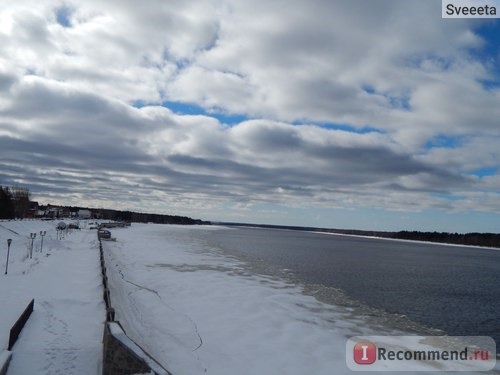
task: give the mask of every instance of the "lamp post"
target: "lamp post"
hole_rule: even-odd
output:
[[[10,247],[12,240],[13,239],[7,239],[8,249],[7,253],[7,257],[5,273],[7,276],[8,268],[9,257],[10,251]]]
[[[36,233],[30,233],[31,242],[30,255],[30,259],[32,259],[33,249],[33,244],[34,240],[36,237]]]
[[[42,239],[41,240],[40,252],[42,253],[43,248],[43,244],[44,236],[46,235],[46,231],[40,231],[40,235]]]

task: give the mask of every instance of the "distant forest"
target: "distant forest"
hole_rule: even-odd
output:
[[[441,232],[430,232],[408,231],[389,232],[373,231],[341,230],[332,230],[332,232],[368,236],[372,236],[386,238],[401,239],[419,241],[423,241],[441,243],[445,243],[463,245],[468,245],[490,247],[500,247],[500,234],[496,233],[465,233],[465,234]]]
[[[96,219],[146,223],[148,222],[164,224],[181,224],[185,225],[204,224],[209,224],[209,223],[183,216],[142,213],[109,209],[98,209],[85,207],[63,206],[45,205],[47,206],[39,206],[37,202],[31,201],[31,194],[28,188],[16,186],[12,187],[0,186],[0,219],[23,219],[28,218],[55,219],[78,218],[78,212],[82,210],[87,210],[91,213],[90,218]]]
[[[461,234],[457,233],[437,232],[401,231],[396,232],[382,231],[349,230],[339,229],[317,228],[312,227],[292,226],[267,225],[253,224],[228,223],[219,223],[224,225],[235,226],[257,227],[262,228],[295,230],[342,234],[374,237],[422,241],[438,243],[445,243],[461,245],[466,245],[490,247],[496,247],[500,248],[500,233],[469,233]]]
[[[85,207],[65,206],[39,206],[37,202],[31,201],[31,194],[27,187],[14,186],[12,187],[0,186],[0,219],[49,218],[78,218],[78,212],[82,210],[88,210],[91,214],[90,218],[106,220],[147,223],[194,225],[201,224],[213,224],[208,222],[183,216],[143,213],[110,209],[98,209]],[[291,226],[285,226],[258,224],[234,223],[216,223],[221,225],[254,227],[308,231],[389,238],[454,244],[461,245],[469,245],[500,248],[500,233],[468,233],[462,234],[458,233],[436,232],[402,231],[397,232],[352,230]],[[46,216],[50,209],[52,209],[52,216]]]
[[[206,224],[210,224],[209,222],[205,222],[197,219],[193,219],[189,217],[173,215],[156,214],[146,213],[141,213],[130,211],[124,211],[109,209],[90,209],[92,212],[96,212],[99,219],[119,221],[144,223],[173,224],[191,225]],[[71,209],[87,209],[89,208],[73,207],[68,207]]]
[[[12,187],[8,187],[0,186],[0,219],[25,218],[29,210],[30,206],[30,193],[28,188],[16,186]]]

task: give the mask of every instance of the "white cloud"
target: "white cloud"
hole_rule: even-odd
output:
[[[259,202],[308,207],[382,207],[388,209],[446,208],[490,210],[500,187],[494,177],[480,178],[470,177],[471,170],[498,166],[499,90],[484,88],[480,81],[496,79],[491,62],[479,60],[474,54],[487,44],[473,31],[477,24],[464,20],[442,20],[439,3],[416,1],[238,1],[226,0],[196,1],[87,1],[83,3],[54,1],[39,2],[24,0],[0,5],[0,160],[0,182],[7,183],[26,182],[41,198],[67,197],[73,204],[115,202],[118,196],[128,197],[121,207],[153,207],[159,198],[170,208],[185,205],[219,213],[222,207],[248,207]],[[181,115],[159,106],[164,101],[192,103],[208,110],[206,115]],[[245,115],[251,119],[229,127],[209,115],[215,113]],[[427,147],[436,136],[448,136],[466,140],[455,147]],[[319,127],[314,123],[338,124],[347,129],[377,129],[363,134]],[[467,197],[459,200],[444,200],[434,195]],[[64,6],[66,22],[57,19]],[[145,105],[140,109],[132,107],[137,101]]]

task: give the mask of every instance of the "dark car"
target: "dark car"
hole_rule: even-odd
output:
[[[98,232],[98,238],[101,239],[110,239],[111,237],[111,232],[107,230],[101,229]]]

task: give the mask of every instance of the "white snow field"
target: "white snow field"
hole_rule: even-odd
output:
[[[24,220],[22,221],[0,221],[0,351],[7,349],[10,329],[31,299],[35,299],[34,310],[12,351],[13,355],[8,371],[8,375],[49,374],[100,374],[102,365],[102,338],[105,316],[96,231],[86,230],[74,230],[65,234],[64,239],[57,239],[56,230],[57,221]],[[5,268],[8,238],[12,238],[8,271],[5,276]],[[30,233],[37,233],[32,260],[28,255],[31,242]],[[43,244],[43,252],[39,253],[41,242],[39,231],[46,231]]]
[[[209,226],[188,226],[133,224],[130,228],[111,229],[116,241],[103,241],[112,304],[128,335],[174,375],[282,375],[314,375],[353,374],[346,366],[346,340],[352,336],[406,334],[384,327],[371,325],[366,317],[355,315],[351,309],[323,303],[304,293],[304,288],[279,277],[257,274],[242,261],[224,254],[201,241],[200,232],[214,230]],[[102,370],[102,336],[105,316],[96,232],[88,229],[75,230],[58,240],[55,229],[57,221],[24,220],[20,221],[0,221],[0,353],[7,348],[10,329],[31,299],[35,298],[34,311],[13,349],[13,357],[7,375],[56,374],[100,374]],[[30,243],[29,233],[47,230],[42,253],[34,250],[32,260],[27,256]],[[12,239],[8,275],[4,274],[8,238]],[[38,234],[33,247],[39,249],[40,239]]]
[[[122,323],[128,335],[175,375],[211,374],[216,375],[250,375],[307,374],[316,375],[353,374],[347,369],[345,355],[347,338],[351,336],[383,334],[379,328],[369,328],[364,318],[354,316],[349,309],[326,304],[304,294],[302,288],[279,278],[254,274],[248,270],[243,262],[223,254],[192,236],[193,231],[207,231],[214,228],[207,226],[189,227],[183,226],[144,224],[134,224],[129,228],[112,230],[117,242],[103,242],[112,303],[117,312],[116,318]],[[384,334],[402,334],[394,331],[383,331]]]

